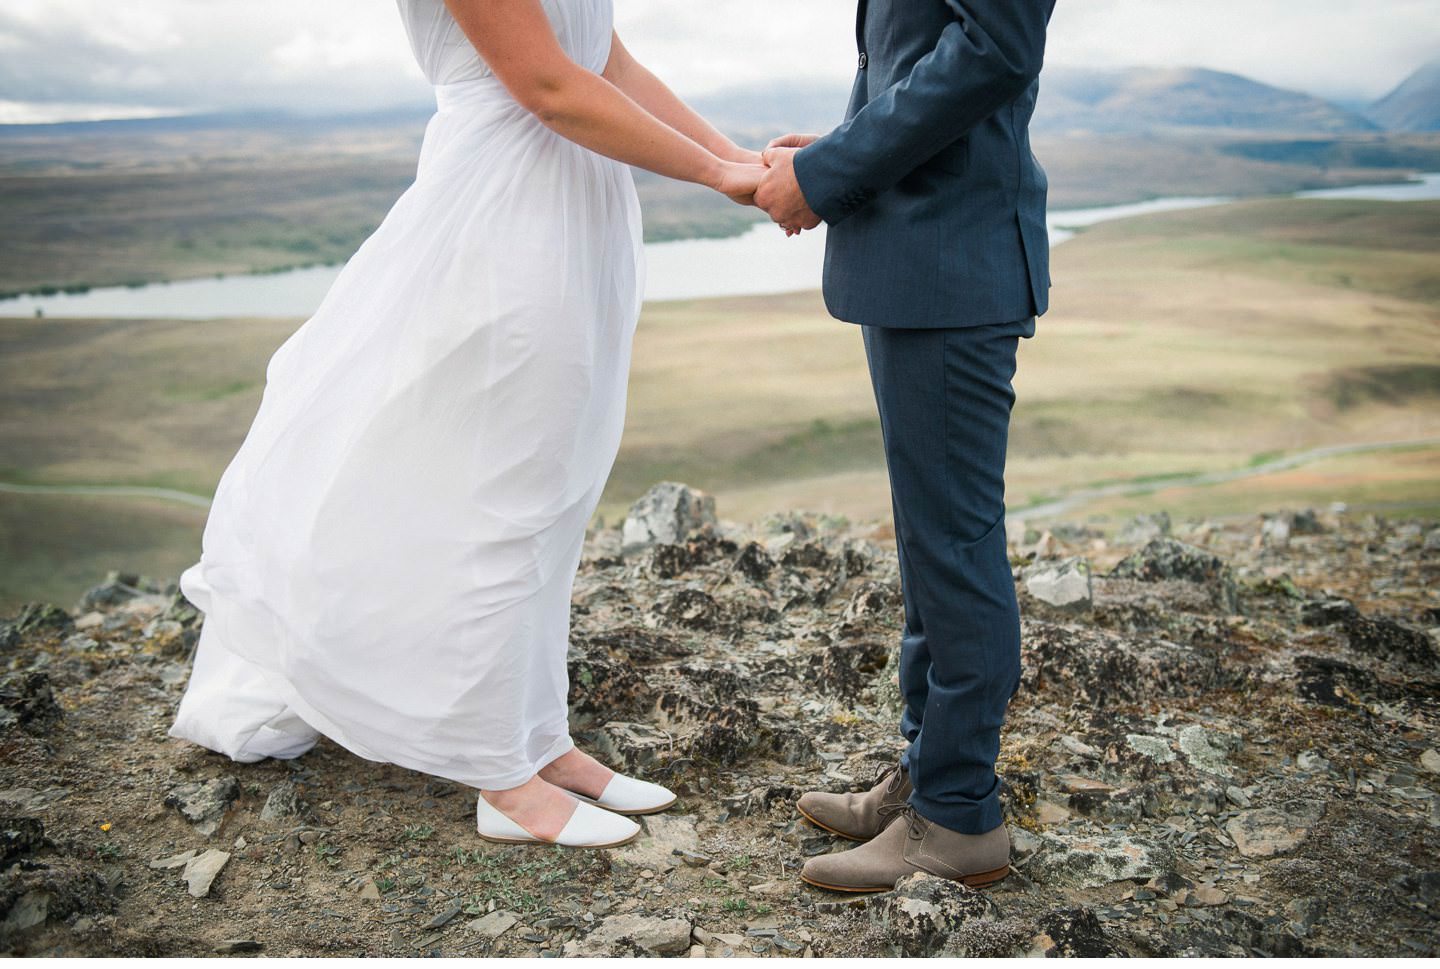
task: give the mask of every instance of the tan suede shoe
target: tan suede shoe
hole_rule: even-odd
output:
[[[828,831],[856,841],[864,841],[874,837],[893,816],[894,811],[882,816],[879,809],[885,805],[899,805],[907,802],[912,789],[908,773],[901,769],[898,761],[877,775],[873,787],[866,792],[837,794],[825,792],[806,792],[797,800],[797,810],[812,823]]]
[[[801,880],[818,887],[844,892],[871,892],[892,890],[900,878],[918,871],[956,880],[976,889],[995,884],[1009,874],[1010,841],[1003,823],[985,834],[971,835],[946,829],[918,814],[910,803],[882,810],[883,815],[897,815],[895,822],[886,824],[875,838],[854,849],[808,858],[801,869]]]

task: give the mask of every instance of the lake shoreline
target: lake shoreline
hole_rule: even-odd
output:
[[[185,319],[308,318],[346,262],[324,261],[249,273],[223,273],[117,285],[41,287],[19,296],[0,295],[0,318],[27,319],[108,317]],[[811,292],[820,288],[824,228],[788,240],[762,220],[737,233],[647,243],[647,304]],[[1052,249],[1095,224],[1152,213],[1277,198],[1386,198],[1419,200],[1440,197],[1440,173],[1416,173],[1410,177],[1283,193],[1246,196],[1163,196],[1122,203],[1074,209],[1053,209],[1047,214]],[[240,288],[249,285],[250,309],[234,310],[248,304]],[[224,307],[224,312],[205,312],[206,303]],[[144,292],[151,297],[148,304],[132,295]],[[256,288],[267,284],[274,292],[260,294]],[[223,299],[214,291],[222,285],[228,290]]]

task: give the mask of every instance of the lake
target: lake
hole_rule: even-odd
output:
[[[340,271],[340,266],[323,266],[271,274],[225,276],[132,287],[101,287],[84,293],[0,300],[0,316],[33,316],[39,309],[47,317],[209,318],[214,317],[308,317],[316,308]],[[819,288],[824,248],[824,227],[788,239],[776,226],[766,223],[732,238],[677,241],[647,244],[647,301],[780,293]],[[1051,245],[1061,244],[1081,230],[1102,222],[1157,212],[1204,207],[1233,201],[1225,197],[1176,197],[1096,208],[1052,211],[1048,215]],[[1406,201],[1440,199],[1440,173],[1431,173],[1407,183],[1358,186],[1296,193],[1296,197]]]

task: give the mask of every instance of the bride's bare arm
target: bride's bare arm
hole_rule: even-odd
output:
[[[669,87],[632,56],[616,34],[612,34],[611,55],[603,75],[655,117],[702,145],[718,157],[732,161],[756,164],[762,163],[761,153],[741,148],[671,91]]]
[[[749,202],[764,167],[725,160],[648,112],[607,79],[574,63],[561,47],[539,0],[445,0],[447,7],[483,59],[515,99],[552,130],[585,147],[619,161],[673,178],[706,185],[739,201]]]

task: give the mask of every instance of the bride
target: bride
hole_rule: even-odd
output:
[[[181,592],[205,614],[192,672],[169,733],[246,762],[300,756],[323,735],[358,755],[478,787],[476,830],[488,840],[605,847],[632,840],[640,828],[629,816],[663,810],[676,799],[665,787],[615,772],[574,746],[567,723],[569,605],[585,533],[616,455],[623,423],[631,343],[641,304],[644,271],[640,215],[629,165],[705,186],[748,204],[763,172],[759,154],[736,147],[627,53],[612,27],[612,0],[397,0],[411,46],[436,95],[413,182],[343,269],[317,311],[274,353],[254,423],[218,485],[198,561],[181,575]]]

